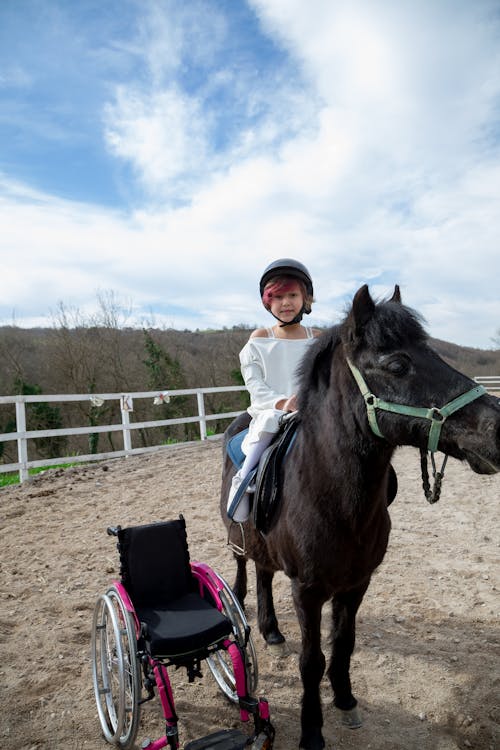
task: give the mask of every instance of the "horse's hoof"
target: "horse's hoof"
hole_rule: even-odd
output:
[[[325,742],[320,729],[315,729],[303,732],[299,745],[299,750],[322,750],[325,746]]]
[[[290,652],[288,645],[284,640],[283,642],[273,643],[267,643],[268,649],[274,657],[278,657],[282,658],[288,656]]]
[[[268,633],[265,636],[266,643],[269,645],[276,645],[285,643],[285,638],[280,631],[276,629]]]
[[[349,710],[336,709],[340,712],[342,725],[350,729],[357,729],[361,727],[363,723],[361,717],[359,710],[357,706],[356,706]]]

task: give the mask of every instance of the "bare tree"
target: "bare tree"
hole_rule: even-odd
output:
[[[124,362],[124,355],[128,348],[126,332],[124,326],[130,314],[120,303],[114,292],[106,291],[97,293],[98,308],[96,313],[84,316],[78,308],[68,308],[60,301],[55,317],[52,332],[53,364],[69,391],[75,393],[89,393],[89,402],[78,402],[76,407],[89,425],[94,426],[100,423],[110,422],[112,417],[116,415],[116,404],[106,402],[99,408],[90,398],[91,394],[107,392],[121,392],[130,390],[129,371]],[[92,453],[98,452],[99,433],[92,433],[89,438],[89,448]],[[107,435],[111,448],[114,449],[112,432]]]

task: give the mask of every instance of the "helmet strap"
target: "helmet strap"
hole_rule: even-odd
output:
[[[279,320],[280,326],[278,327],[284,327],[296,324],[301,322],[303,315],[305,311],[305,306],[303,306],[299,313],[290,321],[283,321],[277,316],[269,310],[275,319]]]

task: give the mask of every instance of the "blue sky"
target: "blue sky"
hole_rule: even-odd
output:
[[[92,318],[104,297],[123,307],[122,322],[191,329],[267,323],[258,296],[258,279],[266,264],[279,257],[294,257],[307,264],[314,278],[316,302],[310,323],[324,325],[338,322],[357,288],[367,282],[376,299],[390,294],[395,283],[401,286],[404,301],[424,315],[430,335],[464,345],[491,348],[500,328],[500,1],[489,0],[183,0],[0,0],[0,254],[2,267],[1,324],[53,325],[62,304],[73,320]]]

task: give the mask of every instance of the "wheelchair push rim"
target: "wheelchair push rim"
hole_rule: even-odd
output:
[[[137,733],[140,711],[140,677],[135,632],[130,614],[125,607],[116,588],[112,585],[107,592],[99,597],[95,606],[92,631],[92,671],[94,692],[101,726],[104,736],[107,741],[125,749],[132,745]]]
[[[247,687],[247,691],[251,696],[255,693],[258,682],[258,674],[257,657],[249,626],[241,606],[229,585],[221,576],[216,575],[222,587],[218,592],[222,606],[223,614],[231,621],[234,639],[238,644],[245,662],[245,667]],[[206,659],[213,676],[222,692],[233,702],[237,703],[239,699],[236,687],[236,679],[231,658],[226,649],[216,651]]]

